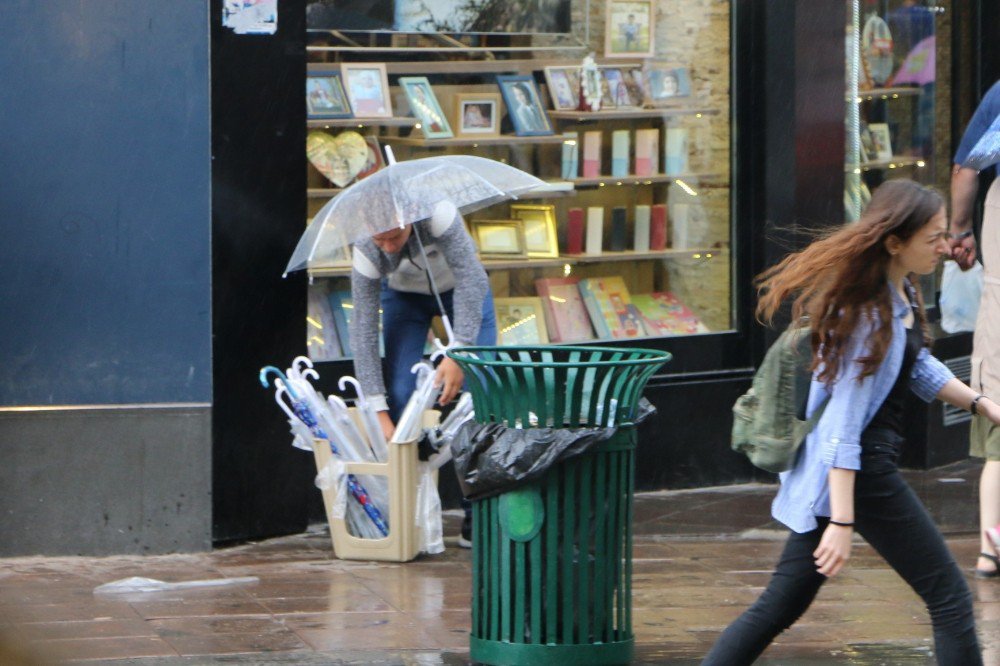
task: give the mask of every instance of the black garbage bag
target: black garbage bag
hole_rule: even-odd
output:
[[[462,425],[451,442],[454,464],[463,495],[470,499],[481,499],[511,490],[543,475],[552,465],[595,449],[614,435],[618,428],[539,428],[517,429],[494,423],[484,424],[469,421]],[[640,400],[637,424],[655,412],[655,408],[644,398]]]

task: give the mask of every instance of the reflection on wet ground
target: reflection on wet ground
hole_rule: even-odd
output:
[[[162,666],[181,664],[289,664],[454,665],[468,663],[470,552],[450,546],[445,553],[401,565],[335,560],[326,532],[320,527],[308,533],[199,554],[146,557],[70,558],[16,558],[0,560],[0,631],[50,659],[76,663],[114,663]],[[758,595],[781,548],[784,534],[768,518],[773,486],[746,485],[726,488],[639,494],[635,509],[633,617],[636,640],[636,664],[697,664],[720,631]],[[920,601],[868,547],[859,541],[847,571],[827,585],[810,611],[772,646],[759,663],[767,665],[880,664],[934,664],[929,621]],[[970,462],[907,475],[944,532],[963,569],[972,568],[977,551],[976,524],[978,467]],[[133,575],[172,581],[257,576],[260,582],[252,585],[131,594],[121,597],[94,596],[95,586]],[[1000,664],[1000,580],[970,580],[987,664]],[[457,534],[459,514],[448,512],[445,533]]]

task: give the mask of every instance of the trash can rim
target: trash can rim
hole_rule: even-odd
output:
[[[622,366],[648,365],[666,363],[672,359],[672,354],[666,351],[644,348],[559,345],[525,345],[521,346],[463,346],[452,349],[447,352],[448,357],[464,363],[496,367],[585,367]],[[483,359],[473,355],[482,352],[516,352],[521,351],[536,352],[558,350],[568,352],[597,352],[605,355],[620,354],[641,354],[642,358],[621,359],[613,360],[537,361]]]

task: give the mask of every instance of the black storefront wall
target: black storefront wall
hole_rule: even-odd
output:
[[[212,74],[212,176],[213,418],[212,422],[213,538],[217,543],[303,531],[307,525],[309,500],[318,493],[311,482],[316,473],[312,457],[291,447],[287,423],[273,400],[273,389],[266,390],[258,383],[258,370],[265,365],[287,366],[294,357],[304,353],[306,283],[303,274],[282,279],[282,272],[304,227],[306,176],[303,160],[305,141],[305,0],[284,0],[278,3],[278,29],[276,35],[238,35],[221,25],[222,2],[211,2]]]

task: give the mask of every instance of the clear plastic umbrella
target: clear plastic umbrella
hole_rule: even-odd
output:
[[[430,218],[440,202],[449,202],[461,212],[466,213],[517,197],[537,188],[545,186],[545,182],[528,173],[494,160],[468,155],[443,155],[395,163],[388,148],[389,165],[345,189],[321,208],[301,238],[288,263],[285,274],[333,259],[344,246],[386,231]]]

